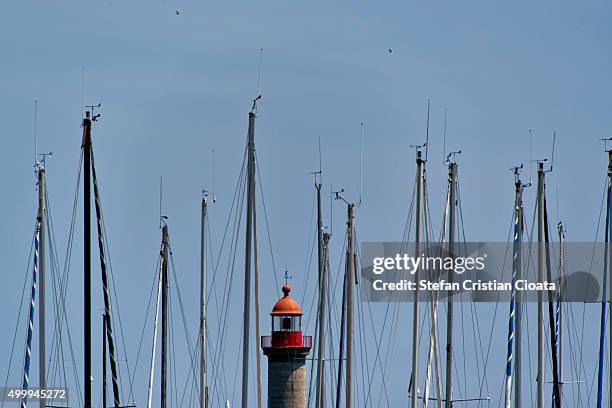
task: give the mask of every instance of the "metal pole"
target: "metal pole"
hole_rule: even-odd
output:
[[[352,286],[355,273],[354,268],[354,226],[353,222],[354,218],[354,204],[348,204],[347,235],[347,260],[348,264],[346,276],[347,302],[347,323],[346,327],[347,331],[346,338],[346,383],[345,408],[352,408],[352,399],[353,395],[352,390],[352,370],[353,348],[353,311],[354,295]]]
[[[565,238],[563,225],[559,223],[558,231],[559,237],[559,280],[560,284],[556,308],[556,336],[558,351],[558,367],[559,379],[558,394],[560,406],[563,406],[563,358],[563,312],[562,308],[564,285],[564,270],[565,266],[564,259],[564,242]]]
[[[207,336],[206,308],[207,274],[206,264],[207,260],[207,247],[206,242],[207,238],[206,227],[207,210],[208,200],[205,193],[202,198],[201,217],[201,268],[200,291],[200,380],[200,408],[208,408],[208,403],[207,368],[206,364],[207,360],[207,350],[206,346]]]
[[[612,373],[608,372],[608,396],[609,400],[608,402],[608,406],[612,407]],[[610,269],[612,266],[612,252],[608,244],[608,267],[607,273],[608,277],[608,285],[612,285],[612,280],[610,280]],[[612,151],[608,151],[608,180],[612,185]],[[608,321],[609,327],[609,331],[608,335],[610,339],[610,346],[612,349],[612,320]],[[612,315],[612,302],[609,302],[608,307],[608,312],[611,317]],[[612,230],[609,229],[607,239],[608,237],[608,243],[612,240]],[[608,286],[608,295],[612,294],[612,286]],[[612,364],[612,351],[609,356],[610,360],[610,364]],[[608,300],[602,298],[604,306]],[[612,211],[610,208],[609,212]]]
[[[344,344],[346,336],[345,326],[346,324],[346,306],[347,286],[348,278],[345,277],[343,284],[342,304],[341,323],[340,331],[339,348],[338,370],[337,374],[336,393],[336,398],[335,407],[340,408],[341,394],[342,377],[344,354]],[[348,265],[349,261],[347,254],[345,270],[345,275],[348,275]]]
[[[610,259],[610,244],[611,236],[610,227],[612,204],[612,151],[608,151],[609,162],[608,167],[607,192],[606,218],[605,225],[604,267],[603,273],[602,294],[601,309],[600,332],[598,371],[597,408],[601,408],[603,401],[604,364],[605,344],[605,340],[606,302],[608,286]],[[612,404],[612,393],[609,399]]]
[[[107,370],[106,363],[107,359],[106,332],[107,323],[106,314],[103,314],[102,317],[103,317],[102,346],[102,407],[107,408]]]
[[[153,342],[151,352],[151,368],[149,376],[148,388],[147,397],[147,408],[151,408],[152,404],[152,397],[154,376],[156,356],[157,335],[158,329],[158,324],[159,310],[160,300],[162,289],[162,284],[161,273],[163,266],[163,257],[161,257],[161,263],[158,275],[157,295],[156,298],[153,331]],[[160,252],[163,254],[163,248]]]
[[[543,296],[540,290],[537,294],[538,307],[537,323],[538,327],[537,331],[538,335],[537,340],[538,344],[537,363],[537,383],[536,408],[544,408],[543,398],[544,392],[544,344],[545,340],[544,335],[544,323]],[[544,239],[544,189],[545,177],[543,165],[540,161],[538,169],[538,194],[537,198],[538,214],[538,282],[543,282],[545,270],[544,263],[545,256]]]
[[[45,174],[44,161],[38,165],[38,182],[39,204],[38,214],[39,220],[39,280],[38,284],[39,292],[39,388],[43,391],[46,387],[46,355],[45,303],[45,228],[46,216],[45,193]],[[39,407],[45,408],[45,400],[40,398]]]
[[[168,276],[169,246],[168,227],[165,223],[162,228],[162,312],[162,336],[161,359],[161,395],[160,404],[161,408],[166,408],[167,404],[167,393],[168,353],[168,331],[169,327],[168,323],[169,301],[169,285]]]
[[[413,327],[412,350],[411,397],[411,408],[417,408],[418,398],[417,388],[418,386],[418,365],[419,355],[418,351],[419,329],[419,295],[418,284],[420,272],[417,268],[415,275],[415,281],[417,284],[414,295],[413,310]],[[417,173],[416,197],[415,246],[415,257],[420,257],[421,220],[422,195],[423,167],[424,163],[421,151],[417,151],[416,155]]]
[[[612,349],[612,300],[609,303],[609,334],[610,348]],[[608,269],[612,264],[612,253],[610,250],[609,246],[612,239],[612,231],[610,229],[607,237],[608,255]],[[608,168],[608,178],[612,186],[612,151],[608,151],[608,156],[609,161]],[[609,387],[609,406],[612,406],[612,375],[610,372],[608,377]],[[608,285],[610,285],[607,289],[608,295],[612,297],[612,281],[610,278],[610,269],[607,270]],[[612,351],[609,354],[610,364],[612,364]],[[602,299],[603,303],[601,304],[605,305],[607,299]],[[610,191],[612,193],[612,187]],[[609,210],[612,211],[612,208]],[[612,212],[610,215],[612,216]]]
[[[248,408],[248,403],[249,399],[248,392],[250,328],[251,280],[252,220],[252,208],[254,204],[253,200],[254,196],[253,191],[255,179],[254,146],[254,130],[256,114],[250,111],[249,116],[248,134],[247,173],[247,196],[245,253],[244,297],[243,320],[243,342],[242,365],[242,408]]]
[[[452,291],[449,290],[447,302],[447,325],[446,366],[446,402],[445,407],[452,408],[452,347],[453,333],[453,306]],[[448,167],[449,171],[449,213],[448,236],[448,248],[449,256],[455,256],[454,249],[456,205],[456,187],[457,163],[450,163]],[[448,274],[448,281],[451,285],[454,280],[454,271],[450,270]]]
[[[84,399],[84,408],[92,408],[92,401],[91,384],[92,380],[91,369],[91,123],[90,112],[86,111],[86,116],[83,121],[83,137],[82,141],[83,159],[83,184],[84,192],[83,196],[84,202],[84,291]]]
[[[557,408],[561,408],[560,401],[558,398],[559,390],[558,357],[557,345],[555,335],[555,317],[553,295],[552,291],[547,291],[548,303],[549,326],[550,332],[550,345],[552,365],[553,383],[553,407]],[[550,255],[550,244],[548,222],[548,216],[545,197],[544,199],[544,233],[545,251],[546,281],[551,282],[553,281],[552,277]]]
[[[255,319],[255,348],[256,384],[257,408],[262,408],[262,387],[261,364],[261,351],[260,319],[259,298],[259,275],[258,252],[257,229],[257,219],[255,201],[255,184],[253,184],[251,190],[253,206],[252,207],[252,220],[253,252],[254,286],[254,297]]]
[[[316,404],[316,408],[324,408],[324,358],[325,336],[325,326],[326,322],[325,318],[326,308],[326,291],[327,289],[325,261],[327,250],[327,243],[329,239],[329,235],[323,233],[321,201],[321,184],[315,184],[317,195],[317,227],[318,231],[317,235],[318,247],[319,288],[318,326],[319,328],[318,348],[317,369],[317,375]]]
[[[521,291],[515,291],[515,315],[514,342],[515,350],[514,393],[515,398],[514,407],[521,408],[522,391],[521,378],[522,364],[522,296]],[[514,265],[516,280],[522,279],[522,243],[523,221],[523,207],[522,198],[523,186],[520,180],[517,180],[515,184],[516,190],[516,202],[515,215],[518,226],[516,230],[517,235],[515,240],[516,250],[515,249],[516,257],[514,261]]]

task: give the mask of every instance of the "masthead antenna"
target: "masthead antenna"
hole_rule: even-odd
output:
[[[319,163],[319,174],[322,175],[322,157],[321,142],[321,138],[319,135],[318,140],[318,145]]]
[[[80,103],[81,107],[81,119],[84,115],[84,103],[85,83],[85,67],[82,67],[81,76],[81,99]]]
[[[554,130],[553,133],[552,149],[551,156],[551,160],[549,169],[545,172],[552,172],[554,163],[555,146],[556,138],[556,130]]]
[[[260,48],[259,59],[258,71],[257,90],[257,95],[260,95],[260,91],[261,87],[260,88],[261,83],[262,63],[263,52],[263,48]]]
[[[360,155],[360,189],[359,198],[358,202],[357,207],[360,207],[363,203],[363,153],[365,134],[364,126],[364,122],[361,122],[361,134]]]
[[[533,175],[532,166],[533,161],[532,156],[532,139],[533,129],[529,129],[528,131],[529,135],[529,180],[528,184],[531,185],[532,183],[532,173]]]
[[[333,234],[333,197],[334,195],[333,184],[330,184],[330,203],[329,201],[330,207],[330,234]]]
[[[162,226],[162,221],[164,218],[162,215],[162,207],[163,187],[163,176],[160,176],[160,180],[159,197],[159,227],[161,230]]]
[[[321,139],[322,138],[318,137],[318,145],[319,165],[319,170],[317,171],[312,171],[308,174],[314,175],[315,180],[315,184],[322,184],[322,169],[321,148]]]
[[[37,157],[38,159],[37,150],[37,113],[38,101],[34,99],[34,164],[36,167],[37,163]]]
[[[426,140],[424,145],[425,149],[425,162],[427,162],[428,154],[429,136],[429,132],[430,112],[430,99],[428,99],[427,102],[427,112],[426,131]]]
[[[211,158],[212,166],[212,192],[212,198],[214,204],[216,201],[216,197],[215,178],[215,150],[214,147],[211,151],[212,160]]]
[[[444,114],[443,133],[443,163],[445,163],[446,157],[446,145],[447,125],[447,108],[445,108],[444,110]]]
[[[257,92],[256,94],[258,95],[253,101],[251,112],[256,114],[257,112],[257,101],[261,99],[262,98],[261,91],[261,80],[262,64],[263,48],[260,48],[259,58],[258,71],[257,88]]]

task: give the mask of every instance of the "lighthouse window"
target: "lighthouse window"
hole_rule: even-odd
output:
[[[273,316],[273,331],[297,331],[301,330],[301,316]]]

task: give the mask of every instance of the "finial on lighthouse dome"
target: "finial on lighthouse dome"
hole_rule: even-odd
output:
[[[301,309],[298,303],[289,295],[291,288],[288,284],[282,286],[282,291],[284,295],[281,299],[277,301],[271,313],[272,316],[300,316],[303,314]]]

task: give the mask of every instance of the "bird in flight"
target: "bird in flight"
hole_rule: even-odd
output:
[[[388,53],[392,53],[393,52],[392,49],[389,48],[388,51]]]
[[[176,10],[176,15],[179,15],[180,14],[178,10]]]

